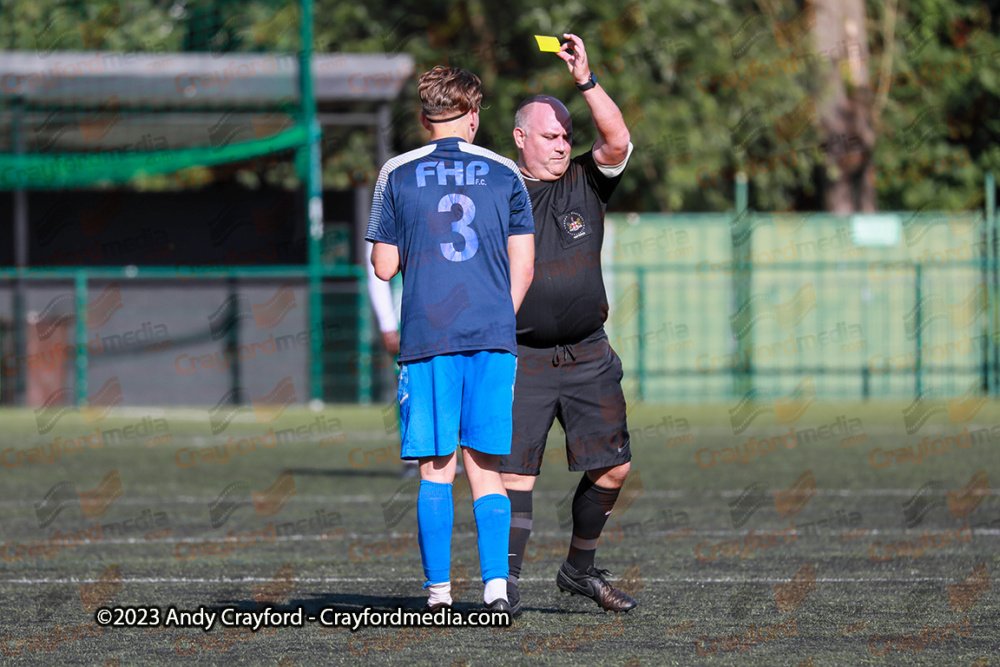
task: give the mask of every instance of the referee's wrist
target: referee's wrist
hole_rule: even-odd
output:
[[[576,87],[580,92],[584,92],[593,88],[597,85],[597,79],[594,73],[591,71],[588,79],[583,83],[576,83]]]

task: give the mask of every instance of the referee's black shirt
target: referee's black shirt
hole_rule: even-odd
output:
[[[608,304],[601,270],[600,257],[604,234],[604,215],[609,198],[620,180],[620,176],[609,178],[601,173],[591,151],[572,159],[567,170],[559,180],[547,182],[524,177],[532,204],[535,227],[535,253],[534,278],[517,314],[517,344],[538,348],[578,342],[601,328],[608,315]]]

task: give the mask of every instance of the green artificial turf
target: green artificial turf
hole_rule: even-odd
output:
[[[400,480],[394,415],[382,406],[335,406],[318,413],[294,407],[281,414],[244,409],[227,424],[206,409],[114,408],[107,417],[72,411],[41,423],[33,410],[2,410],[0,505],[3,509],[0,632],[4,664],[352,664],[358,662],[418,665],[690,665],[997,664],[998,595],[988,583],[999,567],[1000,498],[959,492],[997,485],[1000,438],[981,430],[1000,423],[1000,406],[991,403],[964,411],[903,404],[805,404],[798,406],[659,406],[639,403],[631,412],[633,468],[596,558],[640,603],[625,615],[603,614],[591,600],[559,594],[553,580],[570,541],[565,502],[580,474],[567,472],[559,427],[554,428],[534,499],[534,529],[522,575],[523,615],[512,628],[390,629],[283,628],[260,631],[95,627],[95,605],[257,610],[269,602],[284,610],[420,608],[425,596],[416,533],[416,482]],[[453,584],[459,610],[479,607],[482,592],[468,483],[459,478],[452,552]]]

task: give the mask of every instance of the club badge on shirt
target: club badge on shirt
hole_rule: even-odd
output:
[[[587,228],[586,223],[582,215],[574,211],[563,215],[561,219],[561,223],[568,237],[572,240],[579,239],[587,233]]]

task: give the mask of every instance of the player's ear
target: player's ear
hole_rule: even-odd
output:
[[[470,129],[471,133],[470,141],[474,140],[480,126],[479,110],[472,110],[469,114]]]
[[[420,116],[420,121],[423,127],[429,132],[431,131],[431,125],[427,119],[425,114],[422,110]]]

